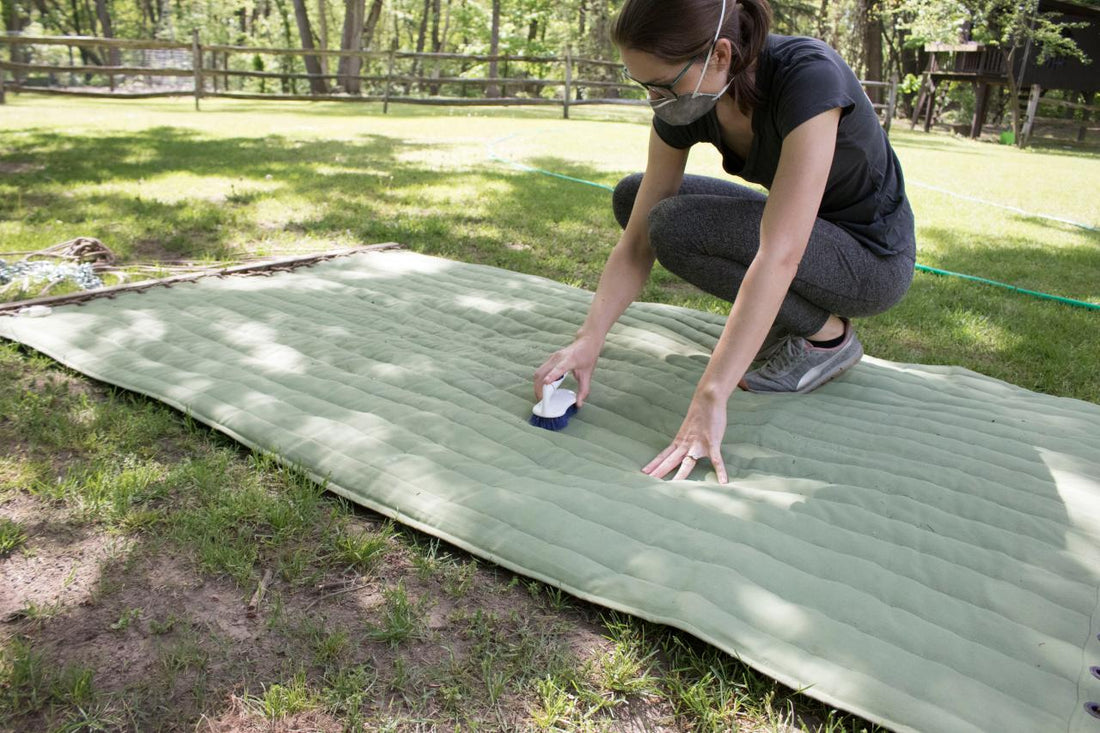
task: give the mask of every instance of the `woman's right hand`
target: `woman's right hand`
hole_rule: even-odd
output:
[[[581,407],[588,393],[592,374],[594,372],[602,344],[590,338],[579,337],[576,341],[552,354],[537,370],[534,377],[535,400],[541,400],[544,385],[552,383],[567,374],[572,373],[578,384],[576,407]]]

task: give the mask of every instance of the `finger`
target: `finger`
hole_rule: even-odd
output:
[[[574,370],[573,374],[578,383],[577,406],[578,408],[582,406],[589,392],[591,377],[591,372],[587,370]]]
[[[681,464],[679,469],[673,478],[673,480],[682,480],[687,478],[694,469],[697,463],[696,459],[690,456],[685,456]]]
[[[681,457],[677,457],[673,454],[659,463],[656,468],[648,473],[655,479],[662,479],[668,475],[670,471],[676,467],[680,466],[680,462],[684,459]]]
[[[535,373],[534,389],[537,400],[541,401],[543,394],[544,386],[552,383],[565,374],[567,370],[554,365],[545,365]]]
[[[662,451],[649,463],[642,469],[643,473],[652,474],[650,473],[665,460],[673,451],[677,450],[675,443],[671,444]]]
[[[543,386],[545,383],[545,376],[550,368],[549,361],[538,368],[534,374],[533,382],[534,384],[534,390],[537,401],[541,401],[542,397]]]
[[[718,480],[720,484],[728,484],[728,478],[727,471],[721,453],[720,447],[716,447],[711,450],[708,456],[717,474]]]
[[[679,448],[669,455],[650,472],[651,476],[659,479],[663,478],[674,469],[681,464],[687,451],[683,448]]]

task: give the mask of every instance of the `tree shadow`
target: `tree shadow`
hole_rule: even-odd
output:
[[[220,258],[246,255],[254,242],[275,233],[317,239],[348,239],[359,242],[397,241],[416,250],[594,285],[604,256],[593,257],[593,251],[609,250],[617,237],[608,202],[587,190],[516,172],[486,160],[444,172],[430,162],[434,156],[448,154],[448,145],[411,143],[395,137],[366,134],[353,141],[299,141],[276,136],[263,138],[211,138],[180,128],[154,128],[137,133],[98,136],[92,145],[87,137],[33,131],[22,137],[1,160],[43,160],[45,168],[11,175],[21,194],[19,200],[7,198],[0,204],[0,215],[32,225],[60,222],[103,240],[127,263],[159,252],[173,259]],[[264,222],[261,207],[274,208],[274,222]],[[580,175],[607,175],[586,167]],[[156,179],[168,180],[165,184],[145,184]],[[94,232],[80,222],[95,222]]]

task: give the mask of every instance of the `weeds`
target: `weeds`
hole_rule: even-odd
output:
[[[392,523],[387,522],[378,531],[353,534],[342,533],[336,537],[330,557],[333,563],[344,568],[345,571],[355,570],[361,573],[370,573],[381,558],[394,532]]]
[[[396,586],[383,591],[384,603],[382,609],[382,619],[379,625],[369,633],[372,639],[386,641],[394,645],[407,640],[418,638],[422,632],[424,623],[420,606],[409,598],[402,582]]]
[[[23,546],[27,541],[28,537],[22,525],[15,521],[5,517],[0,517],[0,559],[7,557]]]

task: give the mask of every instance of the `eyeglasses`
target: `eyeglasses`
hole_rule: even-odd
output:
[[[622,75],[625,80],[638,84],[650,92],[661,98],[668,99],[675,99],[679,96],[673,91],[673,87],[678,83],[692,66],[698,61],[699,57],[697,56],[690,60],[669,84],[660,84],[643,82],[631,76],[627,68],[624,65],[621,70]]]

